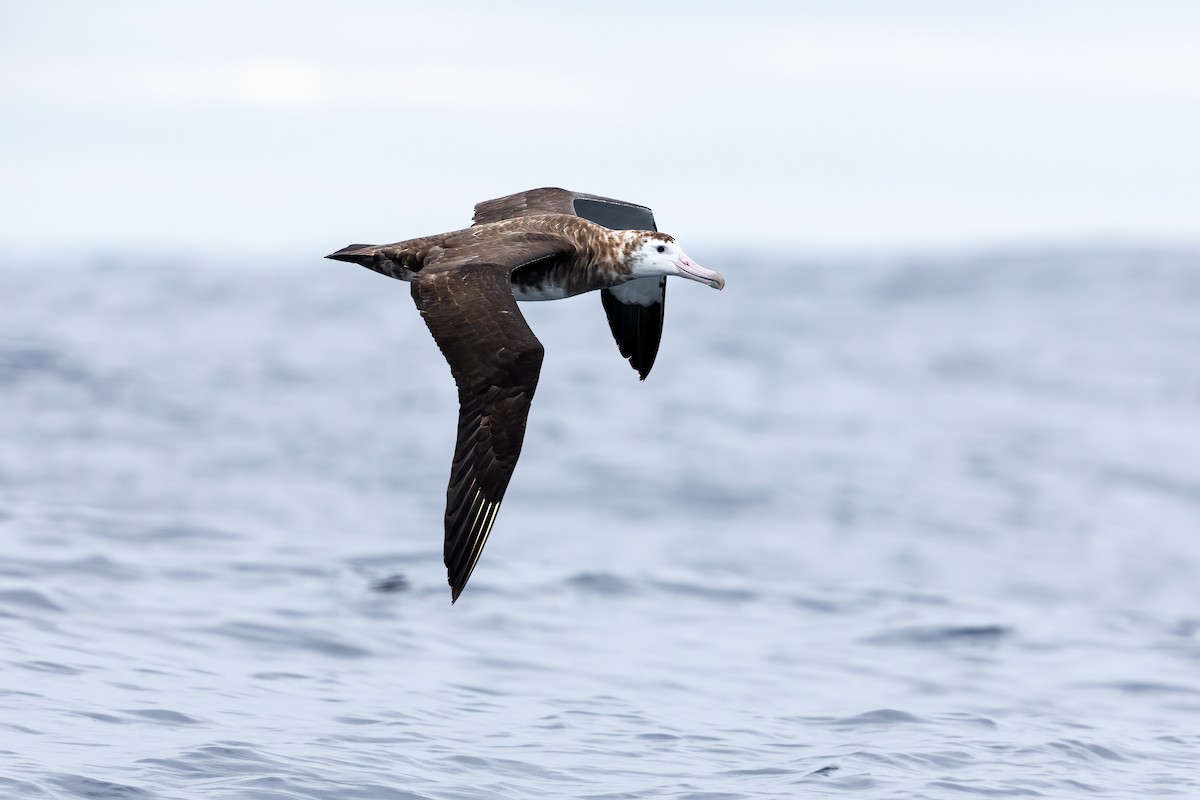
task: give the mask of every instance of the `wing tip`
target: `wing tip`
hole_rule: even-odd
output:
[[[453,556],[448,553],[444,559],[447,569],[448,582],[451,589],[451,605],[455,604],[471,577],[489,537],[500,507],[501,500],[491,501],[484,499],[481,490],[475,493],[476,500],[482,499],[482,505],[476,506],[473,502],[471,506],[474,511],[474,518],[468,531],[468,535],[465,543],[469,543],[469,547],[456,546]],[[454,541],[459,545],[464,543],[459,535],[450,536],[449,531],[447,542]]]
[[[448,582],[451,592],[451,605],[454,605],[462,594],[473,572],[473,564],[471,569],[467,570],[465,575],[461,573],[461,568],[458,575],[448,569]]]

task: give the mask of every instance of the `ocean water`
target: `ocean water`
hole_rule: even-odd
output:
[[[663,350],[644,384],[617,355],[596,296],[523,307],[548,351],[522,459],[482,561],[459,603],[451,607],[441,559],[441,513],[455,430],[455,394],[448,371],[400,282],[317,258],[269,265],[153,257],[0,261],[0,798],[462,799],[469,798],[741,798],[1200,797],[1200,252],[1079,249],[867,260],[700,258],[729,279],[724,293],[677,281],[670,287]]]

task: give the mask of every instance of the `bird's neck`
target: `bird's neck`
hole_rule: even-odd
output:
[[[575,248],[575,255],[572,261],[579,266],[587,265],[592,268],[598,268],[606,272],[620,274],[628,271],[626,264],[638,245],[639,236],[637,231],[612,230],[583,218],[560,215],[548,215],[541,218],[525,218],[521,221],[526,230],[531,228],[566,237]]]
[[[576,253],[574,260],[578,263],[609,270],[619,270],[632,248],[627,236],[627,231],[613,230],[581,218],[573,218],[564,221],[567,229],[562,231],[572,240]]]
[[[640,236],[636,231],[604,229],[604,238],[602,246],[603,253],[599,254],[599,258],[607,265],[613,267],[624,266],[637,247]]]

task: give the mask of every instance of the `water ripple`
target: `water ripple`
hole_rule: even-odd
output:
[[[307,650],[323,655],[338,658],[363,658],[372,655],[369,649],[344,642],[327,633],[291,626],[268,625],[260,623],[238,622],[230,622],[220,626],[201,629],[206,632],[258,645],[264,645],[277,648]]]
[[[989,624],[984,625],[932,626],[909,627],[891,630],[867,637],[863,641],[874,644],[901,645],[978,644],[991,644],[1011,636],[1013,632],[1010,628],[1002,625]]]

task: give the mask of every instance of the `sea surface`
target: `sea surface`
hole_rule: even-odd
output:
[[[617,354],[596,295],[523,307],[548,352],[522,458],[487,549],[461,600],[452,607],[441,561],[442,511],[457,418],[453,382],[402,284],[353,266],[311,258],[271,264],[178,256],[0,259],[0,798],[395,800],[493,798],[1091,798],[1200,797],[1200,251],[1067,248],[885,258],[834,259],[695,253],[729,280],[724,293],[677,280],[670,285],[663,349],[644,384]]]

